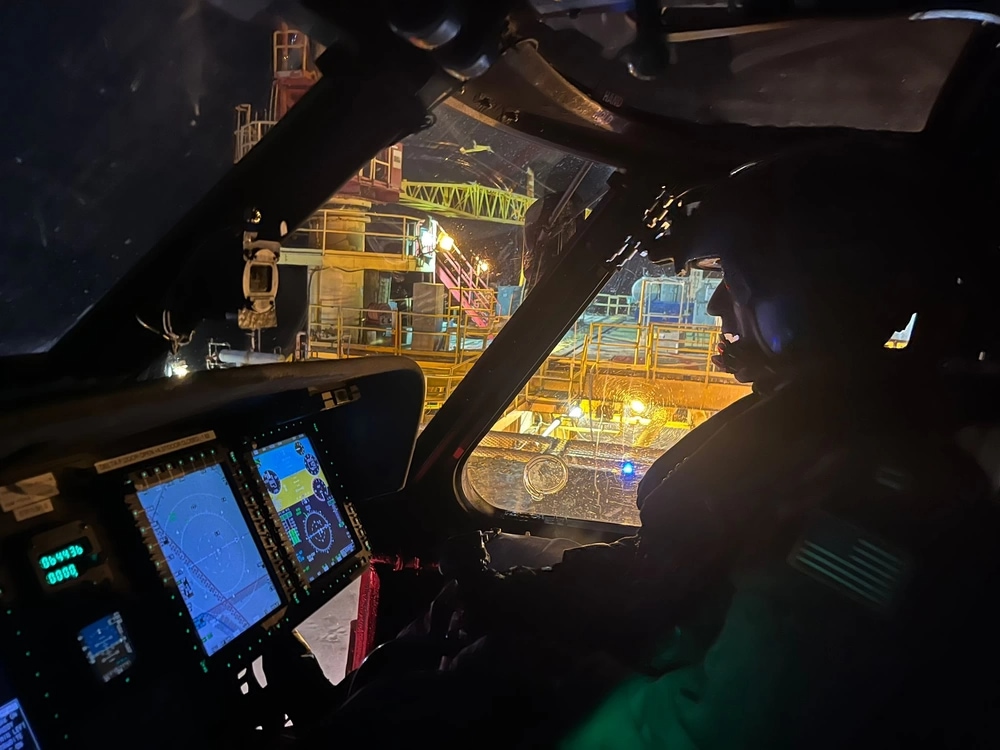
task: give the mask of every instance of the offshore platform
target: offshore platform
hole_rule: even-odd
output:
[[[685,277],[639,276],[627,294],[599,294],[466,463],[466,492],[501,508],[631,524],[637,522],[630,482],[688,430],[750,390],[713,366],[720,331],[705,307],[719,280],[696,271]],[[408,181],[403,175],[404,144],[396,144],[377,154],[300,228],[283,239],[280,264],[306,268],[307,320],[293,358],[340,358],[390,354],[409,356],[420,365],[428,381],[425,420],[430,419],[518,307],[523,287],[492,284],[492,261],[460,245],[447,229],[449,220],[502,224],[519,233],[535,197],[530,178],[523,194],[475,184]],[[273,78],[269,108],[259,113],[248,104],[236,107],[234,160],[240,160],[320,77],[313,62],[321,50],[302,32],[284,27],[273,33]],[[215,365],[247,363],[250,359],[216,348],[210,355]],[[588,485],[598,477],[608,479],[596,493]],[[589,488],[584,494],[573,489],[582,476]],[[467,151],[489,148],[477,144]]]
[[[720,280],[695,271],[684,277],[658,275],[635,258],[636,267],[623,269],[636,278],[627,293],[600,293],[467,460],[462,481],[465,496],[513,512],[634,525],[638,523],[633,485],[657,457],[691,429],[750,390],[712,364],[720,336],[717,320],[706,313],[707,302]],[[299,229],[282,240],[280,264],[305,268],[308,310],[292,358],[344,358],[385,354],[406,355],[420,364],[428,382],[425,421],[432,417],[516,309],[524,291],[523,285],[494,284],[492,260],[460,245],[448,230],[449,222],[506,224],[523,242],[525,218],[535,200],[533,172],[525,169],[524,194],[473,183],[408,181],[403,174],[405,144],[396,144],[377,154]],[[322,50],[299,30],[284,27],[273,33],[271,98],[266,111],[255,113],[250,105],[237,106],[234,160],[239,161],[321,76],[313,62]],[[233,352],[217,345],[208,358],[216,366],[245,364],[275,356],[262,352]],[[463,155],[492,150],[490,144],[460,148]],[[909,328],[886,345],[904,346]]]

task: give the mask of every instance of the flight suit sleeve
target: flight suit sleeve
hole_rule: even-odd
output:
[[[594,544],[567,550],[561,563],[549,568],[516,568],[501,574],[493,572],[463,590],[461,595],[470,616],[488,631],[504,627],[528,630],[550,630],[565,619],[571,622],[589,618],[592,610],[616,610],[615,598],[623,589],[622,582],[634,563],[637,546],[637,537],[628,537],[611,544]]]
[[[781,559],[734,577],[735,591],[720,634],[700,662],[656,678],[637,676],[618,686],[597,708],[564,739],[561,750],[592,750],[616,748],[658,748],[678,750],[815,747],[815,727],[846,729],[851,717],[859,718],[868,706],[877,704],[880,692],[891,688],[883,677],[887,640],[892,630],[885,616],[850,589],[841,591],[820,578],[846,568],[832,559],[825,573],[813,577]]]

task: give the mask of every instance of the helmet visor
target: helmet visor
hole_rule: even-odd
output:
[[[707,256],[709,257],[694,258],[689,261],[688,266],[706,271],[717,271],[721,272],[723,268],[720,256]]]

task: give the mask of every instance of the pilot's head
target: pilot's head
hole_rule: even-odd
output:
[[[740,168],[718,184],[683,195],[671,215],[667,245],[677,265],[722,271],[723,279],[709,302],[708,312],[722,319],[723,338],[716,363],[744,382],[781,379],[803,365],[861,360],[880,354],[895,331],[904,329],[918,308],[927,277],[929,244],[939,242],[928,166],[905,148],[871,142],[851,142],[803,149]]]

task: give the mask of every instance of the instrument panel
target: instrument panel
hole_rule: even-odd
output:
[[[398,487],[404,481],[422,408],[423,379],[407,365],[373,373],[333,383],[332,389],[305,388],[224,401],[214,411],[180,418],[140,436],[82,452],[47,470],[4,483],[0,490],[0,694],[0,747],[88,746],[113,731],[146,733],[151,723],[164,726],[142,740],[142,747],[172,746],[210,736],[241,708],[238,684],[257,657],[360,575],[369,563],[371,548],[354,501],[379,481]],[[371,455],[379,424],[393,429],[379,456]],[[370,464],[383,467],[377,478],[359,475]],[[333,369],[349,377],[351,365]]]

